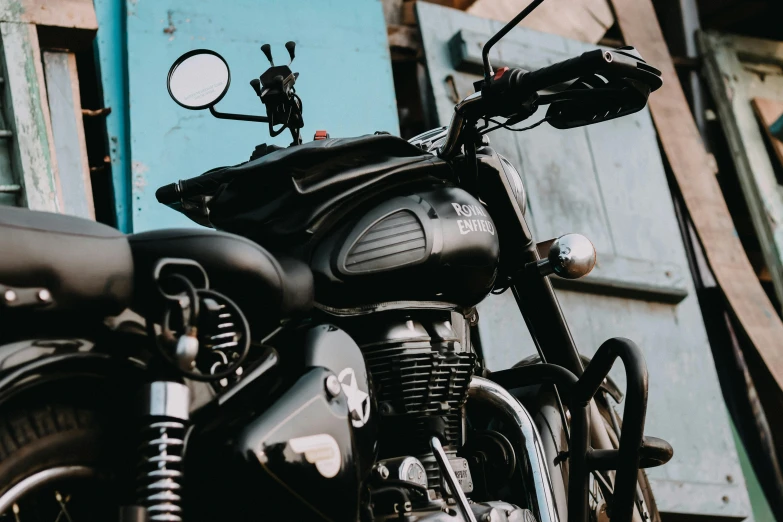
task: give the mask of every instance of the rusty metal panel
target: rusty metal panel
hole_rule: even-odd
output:
[[[544,240],[570,232],[581,232],[593,240],[598,250],[598,266],[581,287],[560,287],[557,291],[579,349],[589,356],[607,337],[622,336],[636,340],[645,351],[650,377],[647,433],[671,441],[676,456],[668,465],[648,471],[660,511],[667,513],[717,516],[740,520],[751,516],[749,501],[677,222],[650,115],[646,112],[584,128],[559,131],[545,125],[525,133],[495,132],[490,137],[492,145],[518,167],[528,190],[528,214],[537,239]],[[456,98],[471,93],[482,44],[503,24],[419,1],[417,11],[436,116],[442,125],[449,121]],[[479,307],[481,339],[491,370],[505,369],[536,350],[509,293],[489,298]],[[574,56],[592,48],[586,44],[518,27],[493,50],[493,64],[533,69]],[[619,365],[611,375],[624,385],[624,375]],[[536,122],[544,114],[536,114],[526,124]],[[633,291],[617,293],[618,286]]]

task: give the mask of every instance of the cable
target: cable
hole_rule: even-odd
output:
[[[484,119],[497,125],[481,132],[478,134],[483,135],[498,129],[499,128],[503,128],[515,132],[520,132],[529,130],[534,128],[540,125],[549,120],[547,116],[537,122],[529,126],[521,128],[514,128],[509,126],[505,123],[498,122],[498,121],[492,118],[486,118]]]

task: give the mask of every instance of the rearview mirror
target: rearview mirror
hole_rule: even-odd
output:
[[[173,100],[185,109],[198,110],[210,108],[222,99],[230,86],[230,72],[226,61],[216,52],[204,49],[198,49],[184,54],[175,61],[168,74],[168,91]]]

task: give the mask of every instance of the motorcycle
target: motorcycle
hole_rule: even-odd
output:
[[[548,278],[579,278],[591,272],[597,257],[591,241],[575,233],[537,244],[525,219],[526,195],[518,170],[491,147],[486,134],[497,129],[527,130],[514,127],[548,104],[544,122],[561,129],[597,123],[641,110],[663,81],[634,48],[598,49],[536,71],[491,67],[488,51],[542,1],[536,0],[488,41],[483,50],[484,75],[470,95],[456,105],[450,124],[406,141],[383,132],[355,138],[332,138],[319,130],[312,142],[302,143],[303,104],[296,92],[295,43],[286,43],[290,64],[274,66],[270,45],[261,47],[271,67],[250,83],[266,109],[266,116],[222,113],[215,108],[231,84],[228,63],[213,50],[194,50],[177,59],[168,75],[171,98],[188,110],[209,110],[215,117],[267,123],[271,136],[290,131],[291,147],[258,146],[248,161],[159,188],[157,199],[208,228],[159,230],[125,236],[110,227],[77,218],[13,208],[0,211],[0,520],[101,520],[140,521],[253,520],[560,522],[660,520],[643,469],[666,463],[674,453],[666,441],[643,435],[647,396],[647,371],[641,350],[629,339],[609,338],[589,361],[579,355]],[[488,371],[478,342],[476,305],[490,294],[511,290],[539,353],[507,370]],[[624,397],[607,375],[618,357],[624,365],[628,385]],[[625,400],[622,422],[614,407]]]

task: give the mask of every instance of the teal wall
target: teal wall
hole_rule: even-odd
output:
[[[209,48],[223,55],[231,69],[231,89],[217,107],[220,111],[263,114],[263,107],[248,83],[268,66],[259,48],[262,43],[271,43],[277,62],[288,62],[284,42],[294,40],[298,45],[293,70],[301,73],[296,88],[303,101],[305,126],[302,135],[307,142],[318,129],[327,129],[332,137],[359,135],[384,130],[397,134],[399,129],[385,24],[380,0],[145,0],[132,0],[123,5],[114,0],[95,0],[100,26],[97,42],[106,102],[113,107],[108,122],[112,154],[118,224],[123,230],[137,232],[156,228],[194,225],[188,219],[157,203],[153,194],[159,186],[202,173],[216,166],[235,164],[246,160],[259,143],[290,144],[290,133],[270,140],[265,124],[217,120],[206,111],[186,111],[169,98],[165,82],[170,65],[179,56],[190,49]]]

